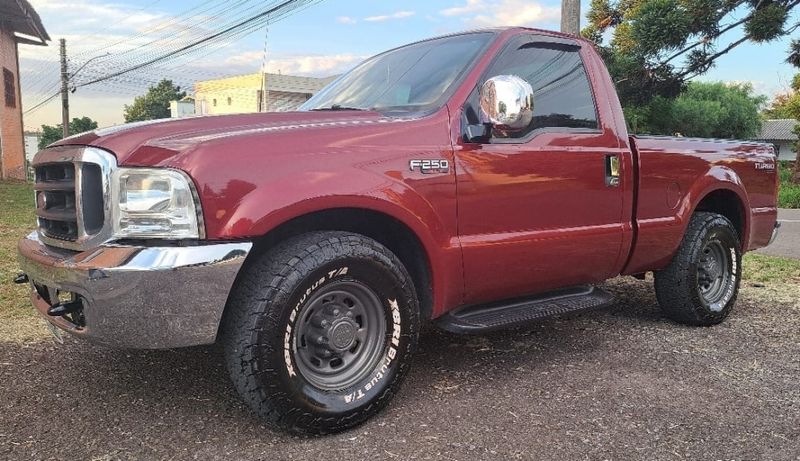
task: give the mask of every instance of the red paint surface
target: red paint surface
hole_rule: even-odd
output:
[[[622,273],[633,274],[664,267],[677,249],[690,216],[702,198],[716,189],[729,190],[739,198],[744,216],[746,249],[753,249],[767,244],[776,218],[776,172],[755,169],[755,162],[774,163],[770,150],[763,145],[664,138],[629,139],[613,85],[598,54],[585,41],[581,51],[597,100],[600,129],[597,133],[543,132],[525,144],[474,144],[461,142],[460,109],[496,52],[511,37],[531,29],[503,30],[441,111],[416,119],[392,119],[373,112],[320,112],[266,113],[179,119],[110,133],[88,134],[61,143],[94,145],[112,151],[123,166],[162,166],[183,169],[194,179],[200,194],[208,239],[247,239],[259,237],[292,218],[331,208],[364,208],[392,215],[415,233],[425,248],[433,276],[434,317],[463,304],[521,296],[569,285],[598,282]],[[408,169],[410,159],[448,159],[453,166],[449,173],[424,175]],[[605,155],[617,155],[621,161],[621,184],[616,189],[605,186]],[[561,35],[537,30],[542,35]]]

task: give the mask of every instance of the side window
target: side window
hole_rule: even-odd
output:
[[[494,138],[521,138],[529,135],[531,131],[545,127],[597,129],[598,125],[595,105],[589,81],[577,46],[569,44],[531,41],[530,37],[524,37],[505,50],[492,65],[486,76],[487,78],[499,75],[515,75],[524,79],[531,85],[534,91],[534,116],[531,125],[525,130],[514,132],[493,132]]]

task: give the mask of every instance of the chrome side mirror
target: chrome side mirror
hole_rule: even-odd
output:
[[[507,131],[517,131],[527,128],[533,120],[533,90],[530,84],[521,78],[513,75],[499,75],[489,79],[480,87],[480,107],[485,120],[491,122],[495,129]]]

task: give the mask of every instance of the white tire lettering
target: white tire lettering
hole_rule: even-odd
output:
[[[365,392],[368,392],[376,386],[381,380],[385,378],[392,363],[397,356],[397,349],[402,332],[400,307],[396,299],[389,299],[388,301],[392,314],[392,319],[393,323],[391,344],[383,360],[383,364],[377,371],[370,381],[369,381],[361,388],[354,393],[344,395],[344,399],[345,403],[351,403],[360,399],[366,395]]]
[[[305,302],[312,293],[325,283],[338,276],[345,275],[348,271],[348,266],[344,267],[328,272],[326,278],[325,275],[311,285],[303,294],[290,313],[284,337],[284,359],[288,377],[296,377],[297,375],[294,369],[292,359],[292,335],[293,327],[300,309]]]

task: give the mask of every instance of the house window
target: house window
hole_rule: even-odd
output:
[[[232,99],[233,98],[229,97],[227,98],[227,102],[229,106],[232,105]]]
[[[4,96],[5,102],[5,106],[11,108],[16,108],[16,90],[14,74],[8,68],[3,68]]]
[[[216,107],[217,105],[217,100],[215,97],[212,101],[213,106]]]

